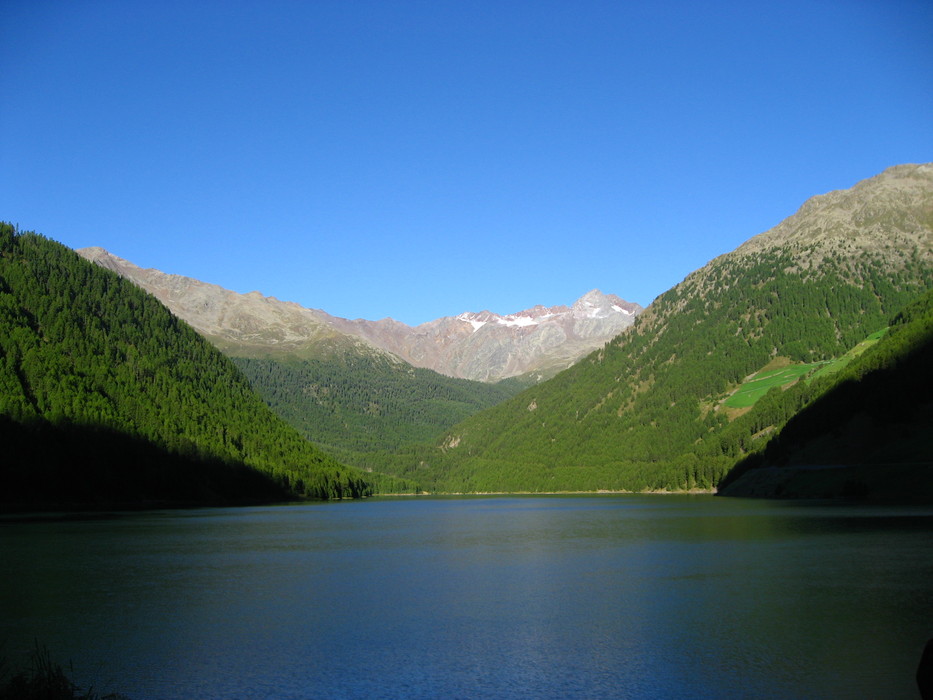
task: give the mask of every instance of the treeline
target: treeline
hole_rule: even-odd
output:
[[[326,359],[310,360],[285,360],[233,358],[252,386],[275,412],[316,444],[352,463],[354,453],[396,450],[409,443],[430,441],[458,422],[517,393],[519,386],[514,382],[490,384],[449,377],[380,355],[344,355]]]
[[[35,233],[20,233],[8,224],[0,224],[0,412],[5,451],[0,478],[20,491],[4,489],[4,502],[43,497],[43,485],[87,483],[75,493],[93,500],[197,499],[211,493],[217,500],[284,494],[295,497],[333,498],[367,495],[373,488],[361,472],[344,467],[320,451],[268,410],[235,365],[150,295],[111,272],[89,263],[67,248]],[[259,474],[261,479],[244,475],[243,468]]]
[[[781,396],[765,396],[749,413],[732,423],[719,403],[746,377],[780,355],[801,363],[834,358],[889,323],[894,313],[933,285],[933,269],[927,256],[908,256],[893,267],[881,252],[869,250],[845,257],[824,256],[816,266],[801,263],[818,257],[820,250],[815,247],[763,250],[751,254],[722,256],[656,300],[629,331],[560,375],[458,425],[439,444],[405,472],[445,490],[549,490],[710,488],[717,485],[741,457],[763,446],[765,438],[811,399],[803,384]]]

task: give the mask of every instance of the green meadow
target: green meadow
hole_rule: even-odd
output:
[[[884,336],[888,329],[886,328],[872,334],[845,354],[832,360],[810,363],[791,364],[784,367],[760,370],[740,385],[738,389],[724,401],[724,405],[731,408],[744,408],[752,406],[773,387],[785,387],[808,375],[807,381],[838,372],[852,360],[860,355]]]
[[[760,371],[744,382],[724,403],[729,408],[744,408],[752,406],[772,388],[789,385],[816,369],[825,366],[825,362],[790,365],[779,369],[764,370]]]

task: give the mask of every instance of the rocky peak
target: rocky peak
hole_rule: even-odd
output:
[[[604,319],[616,314],[622,314],[628,316],[633,316],[641,309],[638,305],[627,302],[614,295],[605,295],[597,288],[580,297],[572,306],[572,314],[575,319]]]
[[[888,245],[897,247],[900,238],[913,239],[920,232],[927,230],[933,218],[933,164],[905,164],[892,167],[845,190],[838,190],[811,197],[791,216],[772,229],[748,240],[732,253],[741,256],[777,247],[796,246],[822,246],[837,253],[846,248],[853,250],[871,249]],[[929,234],[921,240],[922,249],[929,251],[933,246]]]

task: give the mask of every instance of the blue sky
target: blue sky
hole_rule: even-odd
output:
[[[933,3],[909,0],[772,2],[566,2],[218,1],[3,0],[0,11],[0,218],[75,247],[99,245],[142,266],[190,276],[242,292],[257,291],[350,318],[394,317],[411,325],[468,310],[516,311],[538,304],[568,304],[594,287],[645,305],[695,269],[790,215],[811,195],[848,187],[896,163],[933,161]]]

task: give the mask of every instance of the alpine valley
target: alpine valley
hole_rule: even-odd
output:
[[[717,490],[734,495],[933,499],[933,447],[928,428],[933,411],[930,351],[933,316],[933,164],[896,166],[851,188],[811,198],[787,220],[697,270],[646,308],[594,290],[568,307],[538,307],[515,314],[461,313],[412,328],[392,320],[347,320],[254,293],[241,295],[204,282],[139,267],[96,247],[72,252],[48,239],[4,225],[0,261],[0,425],[13,441],[3,471],[14,502],[62,501],[70,488],[81,501],[232,498],[245,492],[264,497],[338,497],[402,491],[463,492],[664,491]],[[125,467],[120,454],[144,454]]]
[[[413,328],[392,319],[373,321],[344,319],[255,292],[240,294],[194,279],[139,267],[100,248],[79,249],[78,254],[125,277],[157,298],[233,360],[270,407],[313,442],[348,463],[357,463],[359,452],[379,454],[412,443],[429,441],[456,423],[511,396],[525,386],[554,375],[630,326],[643,308],[594,289],[571,306],[539,307],[504,316],[486,311],[442,318]]]

